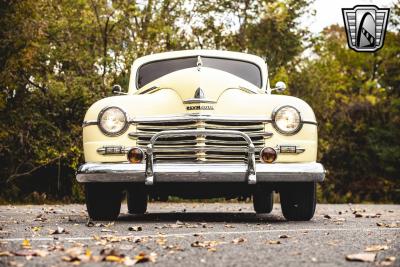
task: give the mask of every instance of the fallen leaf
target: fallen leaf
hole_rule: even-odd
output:
[[[132,226],[127,229],[130,231],[142,231],[142,227],[140,226]]]
[[[216,247],[217,246],[221,244],[227,243],[225,242],[216,241],[212,240],[213,241],[206,241],[200,242],[202,241],[196,241],[191,244],[192,247],[196,247],[207,248],[209,250]]]
[[[148,255],[146,253],[142,252],[139,253],[139,254],[134,257],[135,265],[136,263],[153,262],[153,264],[156,260],[156,258],[157,254],[153,252]]]
[[[227,228],[235,228],[235,226],[229,224],[225,224],[224,227]]]
[[[34,250],[35,255],[34,256],[44,257],[48,255],[49,253],[48,251],[42,250]]]
[[[113,262],[122,263],[124,261],[124,257],[117,256],[113,255],[110,255],[106,256],[104,260],[109,262]]]
[[[0,257],[10,257],[14,255],[14,254],[8,251],[0,251]]]
[[[344,218],[335,218],[334,221],[337,222],[343,222],[347,220]]]
[[[81,261],[80,260],[79,258],[75,258],[68,256],[64,256],[60,259],[63,261],[71,263],[74,265],[79,265]]]
[[[41,230],[41,227],[39,226],[35,226],[31,228],[33,232],[37,232]]]
[[[379,222],[378,221],[377,226],[382,227],[391,228],[395,228],[400,227],[400,223],[395,223],[395,222],[388,224],[389,223]]]
[[[379,265],[382,266],[390,266],[395,262],[396,258],[397,257],[392,256],[388,256],[390,257],[386,257],[383,261],[381,261]]]
[[[267,243],[270,244],[280,244],[282,243],[278,240],[268,240]]]
[[[132,266],[136,264],[136,261],[132,259],[129,257],[125,257],[123,260],[123,264],[126,266]]]
[[[368,218],[380,218],[381,214],[379,213],[375,213],[377,214],[365,214],[365,217]]]
[[[50,232],[51,235],[58,234],[64,234],[62,233],[66,234],[68,233],[65,229],[59,226],[56,228],[58,229],[52,230]]]
[[[72,258],[78,258],[79,255],[83,254],[83,248],[81,247],[72,247],[67,249],[66,248],[65,253]]]
[[[241,237],[239,238],[233,239],[232,242],[233,244],[237,244],[242,243],[247,241],[247,239]]]
[[[177,245],[166,245],[168,246],[164,246],[163,248],[168,250],[175,251],[184,251],[184,249]]]
[[[30,241],[26,239],[24,239],[21,245],[22,248],[26,249],[30,249],[31,247]]]
[[[331,215],[325,214],[323,217],[327,219],[331,219],[333,217],[329,216]]]
[[[47,218],[43,217],[43,214],[38,214],[40,215],[37,215],[35,219],[32,221],[38,221],[43,222],[47,220]]]
[[[161,237],[156,239],[156,243],[161,246],[164,246],[166,244],[167,240],[165,237],[161,236]]]
[[[114,226],[115,223],[114,222],[110,222],[105,225],[103,226],[105,227],[109,227]]]
[[[356,218],[360,218],[364,216],[360,213],[354,213],[355,217]]]
[[[291,237],[289,235],[283,234],[285,235],[280,235],[279,238],[283,239]]]
[[[369,262],[374,262],[376,255],[376,253],[358,253],[356,254],[350,254],[346,256],[346,260],[351,261]]]
[[[373,246],[369,246],[364,250],[367,252],[372,252],[376,251],[387,250],[389,247],[386,245],[371,245]]]
[[[44,257],[48,255],[48,252],[44,250],[20,250],[12,253],[16,256],[19,256],[32,257],[35,256]]]

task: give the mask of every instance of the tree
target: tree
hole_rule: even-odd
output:
[[[398,32],[387,32],[385,47],[376,53],[358,53],[347,48],[345,30],[336,25],[325,29],[319,39],[315,40],[314,47],[315,59],[305,62],[299,71],[291,73],[289,88],[292,94],[299,96],[307,100],[315,110],[319,123],[319,143],[320,159],[328,170],[328,180],[322,184],[323,198],[330,201],[350,201],[354,202],[366,200],[381,201],[399,201],[398,184],[400,170],[397,160],[400,155],[400,132],[398,125],[400,117],[399,100],[399,60],[396,55],[400,55],[400,36]]]

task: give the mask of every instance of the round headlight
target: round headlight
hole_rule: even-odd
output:
[[[128,126],[127,119],[126,115],[124,111],[117,107],[109,107],[104,109],[99,113],[98,120],[98,124],[100,129],[105,135],[112,136],[116,136],[121,134],[126,130]]]
[[[283,134],[289,135],[297,133],[301,128],[302,127],[301,118],[300,114],[298,110],[291,106],[282,106],[273,112],[272,118],[273,124],[277,131]]]

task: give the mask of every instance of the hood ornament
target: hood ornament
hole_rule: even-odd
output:
[[[197,88],[194,95],[194,99],[204,99],[205,97],[205,95],[202,89],[200,88],[201,87]]]
[[[195,104],[206,103],[210,103],[215,104],[216,102],[216,101],[208,99],[207,100],[204,91],[199,87],[198,87],[195,92],[193,98],[187,99],[182,102],[185,104]]]
[[[198,55],[197,60],[197,64],[196,64],[197,66],[197,70],[200,71],[200,70],[203,65],[200,55],[199,57]]]

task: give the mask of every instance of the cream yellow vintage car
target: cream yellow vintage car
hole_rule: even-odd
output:
[[[85,185],[87,210],[91,218],[97,220],[114,220],[119,216],[123,192],[127,192],[128,213],[137,214],[146,213],[148,198],[167,199],[169,195],[185,198],[253,198],[254,208],[257,213],[270,213],[273,205],[273,191],[279,192],[283,215],[288,220],[310,220],[314,214],[316,203],[316,182],[323,181],[325,174],[323,166],[317,162],[317,122],[312,109],[307,103],[295,97],[273,94],[285,89],[285,84],[279,81],[273,89],[269,83],[267,66],[260,57],[243,53],[211,50],[190,50],[155,54],[142,57],[136,60],[131,67],[129,89],[125,94],[119,86],[113,86],[113,93],[118,95],[99,100],[88,109],[83,124],[83,140],[85,163],[77,170],[77,180]]]

